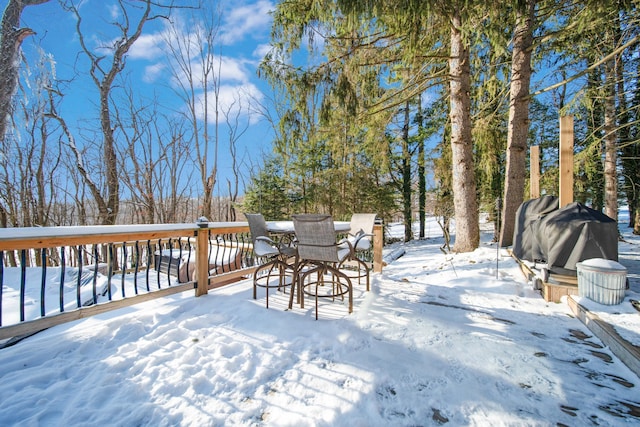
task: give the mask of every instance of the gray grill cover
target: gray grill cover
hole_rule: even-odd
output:
[[[512,249],[515,256],[520,259],[532,261],[545,260],[546,258],[542,252],[537,240],[536,233],[541,219],[550,213],[558,209],[558,197],[554,196],[543,196],[543,197],[529,200],[521,204],[516,213],[516,221],[514,231]]]
[[[576,276],[576,263],[590,258],[601,258],[618,261],[618,231],[616,221],[600,212],[578,203],[572,203],[561,209],[551,212],[539,221],[536,233],[537,241],[551,273]]]

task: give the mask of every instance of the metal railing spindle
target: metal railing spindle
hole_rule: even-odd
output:
[[[162,244],[161,239],[158,239],[157,249],[158,255],[157,262],[155,259],[155,251],[154,254],[154,261],[156,265],[157,281],[157,285],[158,289],[161,289],[160,282],[160,272],[162,264]]]
[[[41,275],[40,294],[40,307],[41,317],[45,317],[45,299],[46,283],[47,267],[46,269],[47,261],[47,252],[46,248],[41,248],[41,263],[42,271]]]
[[[134,278],[134,289],[135,295],[138,295],[138,276],[140,260],[140,252],[139,243],[136,239],[135,244],[135,257]]]
[[[168,248],[169,254],[168,258],[167,275],[167,286],[171,286],[171,269],[173,257],[173,243],[171,238],[169,238],[168,243]]]
[[[25,302],[26,282],[26,250],[22,249],[20,252],[21,262],[21,267],[20,290],[20,321],[23,322],[25,318],[25,310],[24,306]]]
[[[127,263],[127,255],[128,257],[126,242],[122,242],[122,255],[123,259],[121,262],[121,268],[122,272],[121,277],[121,288],[122,298],[125,298],[125,277],[127,269],[128,264]]]
[[[92,290],[93,304],[97,304],[97,281],[99,266],[99,254],[98,245],[93,244],[94,260],[94,270],[92,284]]]
[[[147,240],[147,259],[146,280],[146,289],[148,293],[150,291],[149,278],[150,277],[149,273],[152,260],[152,253],[151,244],[150,240]]]
[[[112,295],[111,284],[113,273],[113,265],[114,261],[113,256],[113,244],[108,244],[107,247],[107,290],[108,300],[112,302]]]
[[[77,274],[76,287],[76,300],[78,308],[82,307],[81,295],[82,275],[83,261],[82,257],[83,247],[79,244],[77,252],[78,270]]]
[[[60,251],[61,255],[61,265],[59,291],[59,302],[60,312],[64,312],[64,282],[66,270],[66,256],[65,251],[66,247],[62,246]]]

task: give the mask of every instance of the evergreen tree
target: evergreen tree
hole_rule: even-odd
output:
[[[268,157],[263,166],[255,175],[251,177],[250,182],[246,190],[245,197],[242,203],[242,209],[244,212],[257,213],[262,213],[266,220],[279,220],[288,219],[291,213],[290,207],[297,198],[294,194],[287,191],[286,181],[282,175],[282,166],[278,159],[274,157]]]

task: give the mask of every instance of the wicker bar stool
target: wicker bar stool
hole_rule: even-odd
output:
[[[315,297],[315,311],[316,321],[318,317],[318,298],[330,298],[334,301],[337,296],[344,300],[344,296],[348,295],[348,312],[353,313],[353,288],[350,278],[336,267],[351,253],[350,245],[339,245],[336,240],[336,235],[332,217],[328,215],[318,214],[306,214],[302,215],[294,215],[293,219],[296,236],[299,259],[297,279],[294,283],[294,287],[297,291],[298,301],[304,309],[304,295]],[[292,309],[293,303],[294,289],[290,296],[289,308]]]
[[[267,261],[257,267],[253,275],[253,299],[257,299],[257,287],[265,288],[266,292],[266,308],[269,308],[269,289],[274,288],[285,291],[287,286],[292,285],[295,280],[295,275],[298,256],[296,247],[277,243],[270,238],[266,222],[262,214],[256,214],[246,213],[245,215],[248,221],[252,240],[254,253],[258,259],[264,259]]]

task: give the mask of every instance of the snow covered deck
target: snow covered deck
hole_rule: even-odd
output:
[[[619,305],[604,305],[579,296],[577,278],[572,276],[552,275],[546,275],[543,271],[545,266],[519,259],[510,253],[518,263],[522,272],[531,283],[533,288],[539,290],[543,298],[548,302],[567,304],[575,316],[596,336],[631,370],[640,378],[640,314],[629,302],[634,299],[640,299],[640,253],[637,248],[637,239],[627,231],[626,237],[619,245],[619,262],[627,268],[627,276],[630,287],[626,291],[626,299]]]
[[[195,289],[195,296],[206,295],[209,290],[250,276],[256,263],[247,222],[211,222],[207,223],[65,227],[0,228],[0,340],[26,335],[60,324],[156,298]],[[373,251],[374,271],[382,271],[382,226],[376,224]]]

